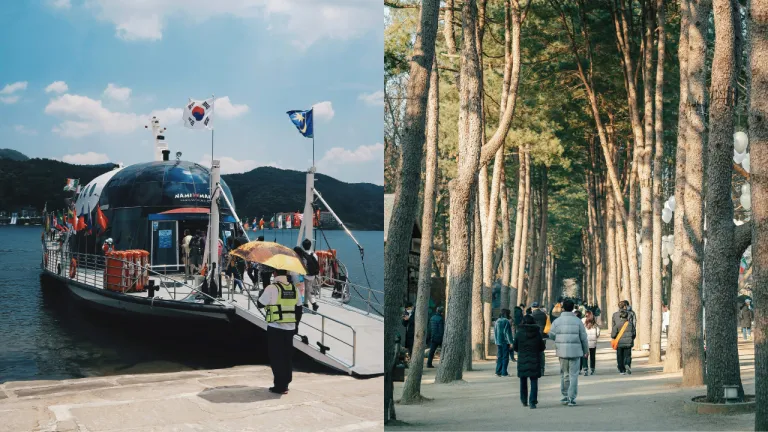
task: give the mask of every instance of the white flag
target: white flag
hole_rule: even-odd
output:
[[[183,116],[183,120],[186,127],[193,129],[206,129],[211,130],[213,129],[212,118],[214,107],[214,98],[210,98],[202,101],[198,101],[190,99],[184,109]]]
[[[283,229],[283,218],[282,214],[279,214],[277,219],[278,229]]]

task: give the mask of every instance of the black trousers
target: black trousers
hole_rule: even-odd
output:
[[[430,346],[430,348],[428,356],[427,365],[431,367],[433,364],[434,355],[438,346],[442,344],[441,342],[437,342],[431,341]]]
[[[268,325],[267,332],[268,352],[270,363],[274,378],[274,387],[279,391],[287,390],[289,385],[292,380],[292,368],[293,342],[294,331],[279,329]]]
[[[626,366],[631,366],[631,355],[632,347],[618,347],[617,352],[617,365],[620,372],[626,372]]]
[[[271,272],[262,272],[261,274],[260,272],[260,277],[263,289],[265,289],[271,282]]]
[[[587,363],[589,363],[589,367],[593,370],[595,369],[595,364],[596,360],[595,358],[596,352],[596,348],[589,348],[589,358],[583,358],[582,356],[581,365],[583,370],[588,370]]]
[[[519,377],[520,383],[520,398],[522,403],[525,404],[529,403],[532,404],[537,404],[538,384],[538,378],[534,377],[526,378],[528,377]],[[529,378],[531,383],[530,390],[530,396],[528,390],[528,382]]]

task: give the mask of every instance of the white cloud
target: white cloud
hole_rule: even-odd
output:
[[[44,112],[49,115],[76,117],[79,121],[66,120],[53,129],[54,132],[66,137],[82,137],[100,131],[111,133],[129,133],[146,122],[145,117],[132,113],[113,112],[103,107],[101,101],[78,95],[65,94],[55,99],[51,100],[45,108]]]
[[[34,129],[30,129],[23,125],[15,125],[14,128],[17,133],[24,135],[34,136],[38,135],[38,131]]]
[[[362,163],[380,159],[383,160],[384,145],[380,143],[367,146],[362,145],[353,150],[350,150],[339,147],[335,147],[328,150],[318,164],[326,166],[332,165],[351,164]]]
[[[104,89],[103,95],[108,98],[114,100],[123,102],[127,101],[130,97],[131,89],[126,87],[120,87],[110,82],[105,90]]]
[[[220,16],[232,16],[244,19],[262,18],[267,28],[289,36],[292,43],[303,50],[317,41],[323,39],[347,40],[364,34],[372,29],[382,30],[380,2],[373,1],[327,0],[321,2],[314,0],[188,0],[183,2],[174,0],[137,1],[114,0],[92,0],[86,3],[98,18],[113,23],[119,38],[130,41],[141,40],[158,40],[162,38],[165,22],[185,18],[196,23]]]
[[[50,3],[52,7],[59,9],[67,9],[71,8],[71,4],[70,0],[51,0]]]
[[[332,103],[329,101],[323,101],[313,105],[314,110],[313,111],[314,118],[325,121],[330,121],[334,117],[335,113],[332,107]]]
[[[64,155],[61,160],[64,162],[72,164],[85,165],[101,164],[109,162],[109,159],[107,155],[102,153],[88,152],[83,153]]]
[[[217,98],[216,97],[214,105],[214,116],[220,116],[223,118],[234,118],[244,114],[250,110],[248,106],[244,104],[232,104],[228,96]]]
[[[256,168],[264,166],[270,166],[278,168],[282,168],[280,165],[274,162],[270,162],[266,164],[258,163],[253,160],[243,160],[225,156],[216,156],[216,159],[220,160],[221,174],[231,174],[248,172]],[[211,166],[211,154],[204,154],[199,164],[207,167]]]
[[[44,92],[48,93],[52,92],[59,93],[63,93],[67,91],[68,89],[68,85],[63,81],[56,81],[47,86]]]
[[[14,93],[17,91],[22,91],[26,89],[28,83],[25,81],[21,82],[17,82],[10,84],[5,85],[3,89],[0,91],[0,95],[9,95]]]
[[[371,93],[363,93],[358,96],[358,99],[364,101],[367,105],[374,106],[384,106],[384,94],[383,90],[382,90]]]
[[[3,97],[0,97],[0,102],[4,103],[5,104],[13,104],[19,101],[19,96],[7,96]]]

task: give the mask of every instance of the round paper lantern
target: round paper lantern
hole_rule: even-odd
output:
[[[751,193],[751,187],[749,183],[744,183],[741,187],[741,194],[744,195],[750,195]]]
[[[662,219],[665,223],[669,223],[672,219],[672,211],[666,208],[665,207],[662,211]]]
[[[742,206],[745,210],[750,210],[751,208],[751,199],[750,195],[746,194],[742,194],[740,198],[740,202]]]
[[[750,173],[750,154],[747,153],[741,163],[742,166],[746,172]]]
[[[740,131],[735,133],[734,134],[734,149],[739,153],[744,153],[747,147],[748,143],[748,135],[744,132]]]
[[[675,197],[674,195],[670,197],[667,202],[668,202],[671,210],[674,211],[676,206],[676,202]]]
[[[666,266],[670,263],[670,259],[667,257],[666,256],[663,260],[663,265]]]
[[[741,164],[744,159],[746,155],[745,153],[740,153],[735,150],[734,151],[733,161],[738,164]]]

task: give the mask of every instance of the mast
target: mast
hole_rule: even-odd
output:
[[[211,179],[211,205],[209,230],[210,234],[208,245],[210,250],[209,255],[211,264],[209,268],[211,277],[210,281],[211,291],[216,294],[218,285],[218,279],[215,275],[220,275],[218,250],[219,228],[219,208],[217,202],[217,196],[220,192],[219,184],[220,182],[220,160],[212,160]]]
[[[150,121],[151,128],[155,145],[154,150],[154,161],[163,161],[163,150],[168,150],[168,146],[165,140],[164,132],[166,129],[165,127],[161,127],[158,119],[154,115]],[[145,128],[149,128],[149,126],[145,125]]]
[[[314,175],[316,171],[315,166],[312,166],[307,172],[306,176],[305,205],[302,220],[297,237],[297,246],[300,246],[304,239],[308,239],[312,240],[313,236],[313,213],[312,208],[314,184]]]

